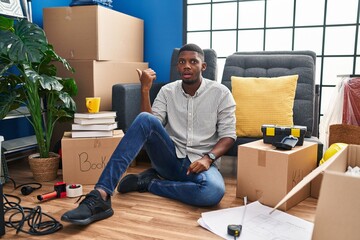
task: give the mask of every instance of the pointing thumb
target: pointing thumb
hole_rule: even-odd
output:
[[[136,69],[137,73],[139,77],[140,78],[142,74],[142,71],[140,69]]]

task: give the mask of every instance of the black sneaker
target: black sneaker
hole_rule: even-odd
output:
[[[101,220],[109,217],[113,215],[113,210],[111,207],[111,200],[110,196],[105,202],[102,198],[98,190],[92,190],[89,194],[88,193],[80,203],[78,207],[63,214],[61,218],[62,221],[69,222],[74,224],[83,225],[87,225],[95,221]]]
[[[155,169],[151,168],[139,174],[129,174],[125,176],[125,177],[121,179],[117,188],[117,191],[121,193],[134,192],[132,191],[144,192],[148,191],[148,187],[150,183],[153,179],[160,179]]]

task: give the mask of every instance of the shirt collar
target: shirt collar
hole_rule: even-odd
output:
[[[207,82],[206,84],[206,80],[203,76],[201,83],[201,84],[198,89],[195,93],[193,97],[196,97],[203,92],[204,92]],[[182,87],[182,80],[179,81],[179,86],[184,96],[189,97],[190,95],[186,93]]]

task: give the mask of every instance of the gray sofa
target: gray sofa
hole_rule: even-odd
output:
[[[305,135],[305,140],[318,142],[320,144],[318,154],[318,159],[322,158],[322,144],[317,140],[318,132],[319,111],[318,106],[318,96],[315,84],[315,73],[316,53],[309,51],[263,51],[259,52],[237,52],[227,57],[221,82],[231,90],[231,76],[252,77],[273,77],[297,74],[299,75],[294,105],[294,125],[300,125],[307,126],[307,131]],[[117,112],[118,127],[126,131],[140,110],[140,84],[117,84],[113,86],[112,97],[112,102],[113,110]],[[204,77],[215,80],[217,71],[216,62],[216,53],[209,49],[205,53],[205,59],[208,65],[208,69],[203,73]],[[238,137],[236,142],[226,155],[233,156],[237,156],[237,145],[257,140],[257,138]],[[171,72],[170,77],[171,81],[179,79],[176,71],[177,55],[178,49],[175,49],[171,61]],[[151,92],[151,101],[153,101],[162,85],[163,84],[155,84]]]
[[[311,51],[261,51],[259,52],[237,52],[227,57],[226,60],[222,78],[222,84],[226,85],[231,91],[231,76],[250,77],[274,77],[298,74],[299,77],[297,85],[293,111],[293,120],[295,125],[300,125],[308,127],[305,136],[305,140],[318,142],[320,144],[318,158],[322,157],[322,146],[318,139],[319,108],[318,107],[318,86],[315,86],[315,72],[316,54]],[[238,138],[232,149],[229,150],[228,155],[237,156],[237,145],[257,140],[256,138],[250,138],[242,137]]]

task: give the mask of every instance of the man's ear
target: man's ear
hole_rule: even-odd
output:
[[[202,72],[206,70],[207,65],[206,62],[203,62],[202,65],[202,69],[201,67]]]

